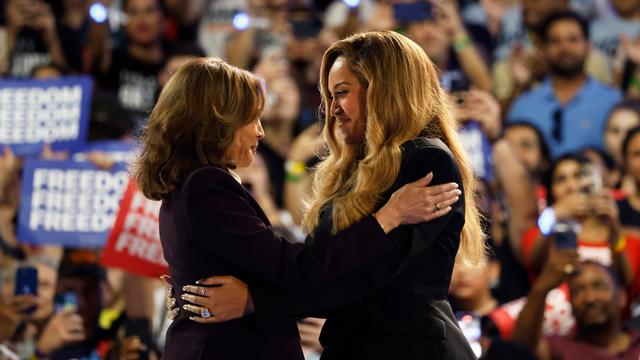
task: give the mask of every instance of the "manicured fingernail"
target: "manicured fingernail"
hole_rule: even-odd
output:
[[[199,285],[203,283],[204,281],[204,279],[199,279],[201,280],[197,280],[196,283],[197,284]]]
[[[186,294],[182,294],[181,297],[183,300],[186,300]]]
[[[186,285],[182,287],[182,289],[183,291],[187,291],[187,286]]]
[[[190,316],[189,319],[191,320],[195,320],[195,316]]]
[[[454,199],[454,201],[458,201],[459,199],[459,198],[457,195]]]
[[[184,310],[188,310],[187,307],[187,305],[183,305],[182,307]]]

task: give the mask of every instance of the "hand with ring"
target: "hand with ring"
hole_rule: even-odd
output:
[[[575,249],[564,249],[558,251],[550,256],[534,286],[536,289],[547,292],[555,288],[579,271],[579,255]]]
[[[430,171],[430,173],[414,182],[406,184],[394,192],[388,201],[375,215],[379,222],[383,225],[389,225],[389,222],[385,224],[380,220],[384,215],[388,216],[384,219],[392,219],[390,223],[395,225],[410,224],[415,224],[429,221],[444,216],[452,210],[452,206],[457,202],[462,194],[462,190],[458,189],[458,184],[453,182],[436,185],[430,185],[435,175]],[[382,226],[387,231],[395,226]]]
[[[167,316],[170,320],[174,320],[180,312],[180,308],[176,306],[178,301],[174,298],[173,289],[173,282],[170,276],[164,275],[160,277],[166,287],[166,302]]]
[[[227,321],[240,318],[254,311],[252,299],[248,289],[247,285],[240,280],[232,276],[214,276],[212,277],[198,281],[196,285],[187,285],[182,288],[183,291],[182,298],[187,303],[183,305],[182,309],[194,314],[189,319],[199,323],[215,323]],[[219,286],[211,287],[218,284]]]

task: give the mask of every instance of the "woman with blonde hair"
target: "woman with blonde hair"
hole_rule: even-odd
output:
[[[405,223],[420,223],[445,214],[448,210],[434,211],[435,204],[453,204],[456,196],[455,183],[426,188],[429,180],[423,177],[399,190],[375,215],[371,212],[344,229],[329,236],[321,248],[290,243],[275,235],[267,218],[252,196],[242,185],[231,169],[249,166],[255,157],[259,141],[264,137],[259,117],[264,103],[264,91],[260,80],[250,73],[231,66],[216,58],[202,58],[186,64],[175,73],[162,91],[149,119],[143,140],[143,146],[135,172],[137,184],[146,197],[162,201],[159,217],[162,246],[181,306],[186,292],[184,286],[211,274],[234,276],[249,284],[282,291],[309,291],[317,289],[345,276],[358,276],[365,267],[382,260],[397,261],[399,243],[385,234]],[[274,358],[303,359],[294,320],[273,322],[255,328],[240,320],[205,326],[189,319],[188,313],[184,312],[173,322],[168,331],[164,355],[167,359],[218,358]],[[212,317],[208,308],[201,308],[198,314],[203,318]],[[206,295],[208,290],[202,288],[199,294]]]
[[[257,287],[250,288],[258,319],[320,315],[327,317],[320,339],[324,348],[323,359],[454,359],[475,358],[458,326],[446,297],[456,254],[460,262],[477,263],[484,257],[484,239],[474,199],[474,178],[465,153],[456,132],[456,124],[449,110],[445,94],[439,85],[435,67],[421,48],[409,39],[395,32],[385,31],[357,34],[335,43],[325,52],[322,63],[320,88],[324,103],[325,121],[323,136],[329,151],[317,168],[312,191],[303,223],[316,247],[322,248],[331,235],[351,226],[370,213],[376,213],[399,187],[430,174],[435,184],[461,182],[464,195],[447,214],[429,222],[401,226],[388,234],[400,244],[402,256],[401,264],[380,263],[368,268],[369,279],[346,277],[316,292],[284,294]],[[225,314],[239,314],[228,301],[245,291],[239,286],[226,285],[203,296],[189,296],[187,300]],[[375,283],[375,293],[370,290],[371,283]],[[434,211],[442,207],[436,202]],[[205,322],[219,322],[218,318]],[[212,278],[202,283],[213,283]]]

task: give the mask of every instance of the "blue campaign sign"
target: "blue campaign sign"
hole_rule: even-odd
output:
[[[129,176],[123,164],[116,165],[111,171],[100,170],[88,162],[37,160],[26,159],[24,169],[18,225],[18,238],[20,242],[35,244],[56,244],[71,247],[102,247],[114,223]]]
[[[488,139],[482,130],[479,124],[475,121],[467,121],[464,125],[458,132],[462,142],[466,149],[475,175],[483,179],[488,180],[493,179],[493,163],[491,147]]]
[[[73,161],[87,161],[87,153],[92,152],[102,152],[107,154],[112,157],[114,161],[124,163],[131,164],[136,157],[141,145],[139,142],[134,141],[104,140],[99,141],[94,141],[75,149],[77,151],[72,156]]]
[[[71,149],[86,142],[90,114],[91,96],[93,85],[92,79],[87,76],[73,76],[59,79],[45,80],[0,80],[0,144],[9,145],[16,154],[23,155],[38,154],[45,143],[52,144],[52,150],[62,150]]]

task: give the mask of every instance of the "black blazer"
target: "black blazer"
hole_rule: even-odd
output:
[[[216,167],[205,167],[192,172],[180,187],[162,202],[160,213],[160,234],[165,258],[175,285],[174,294],[179,306],[183,305],[180,295],[182,286],[212,275],[233,275],[251,286],[258,284],[264,288],[276,292],[309,291],[324,285],[344,275],[358,273],[367,265],[379,259],[397,259],[397,250],[371,215],[330,239],[325,239],[322,256],[302,244],[292,244],[274,235],[268,219],[250,194],[228,172]],[[256,322],[256,318],[240,319],[213,325],[199,324],[188,319],[189,313],[183,310],[168,330],[164,358],[177,359],[303,359],[295,319],[282,319]]]
[[[327,317],[320,339],[325,349],[322,359],[471,359],[475,358],[459,327],[446,298],[464,219],[464,199],[462,195],[449,214],[423,224],[401,226],[388,234],[398,246],[403,260],[399,267],[392,262],[370,265],[361,274],[341,278],[319,291],[293,294],[275,294],[259,287],[250,288],[258,316],[263,319],[314,316]],[[380,202],[381,207],[395,190],[433,171],[433,185],[455,181],[463,192],[461,176],[455,159],[445,144],[436,139],[420,138],[403,144],[403,156],[400,172],[394,184],[384,195]],[[331,223],[330,209],[323,215],[313,240],[316,246],[326,242]]]

